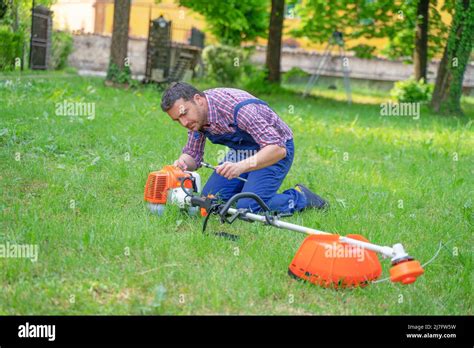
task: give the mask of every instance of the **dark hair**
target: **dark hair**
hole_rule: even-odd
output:
[[[173,82],[163,93],[161,103],[161,107],[163,111],[167,111],[172,108],[172,107],[177,100],[182,98],[186,101],[192,100],[195,94],[202,96],[206,95],[191,85],[183,82]]]

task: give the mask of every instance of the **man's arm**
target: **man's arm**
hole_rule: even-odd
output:
[[[240,162],[244,173],[247,172],[253,171],[270,166],[276,163],[282,159],[286,157],[286,147],[282,147],[276,144],[272,144],[264,147],[254,155]]]
[[[188,141],[186,145],[183,149],[182,153],[178,159],[174,163],[174,165],[184,170],[194,171],[200,167],[204,152],[205,142],[205,136],[200,132],[188,131]]]
[[[254,155],[243,160],[239,162],[234,163],[230,162],[225,162],[216,168],[216,172],[221,175],[229,179],[232,179],[239,176],[244,173],[257,170],[263,168],[267,167],[276,163],[280,160],[286,157],[286,149],[278,145],[268,145],[264,147]]]
[[[270,166],[282,159],[286,157],[286,151],[285,140],[282,134],[277,131],[274,125],[278,117],[271,109],[261,112],[257,106],[251,104],[243,107],[239,115],[239,128],[249,133],[260,146],[260,150],[254,155],[242,161],[236,163],[226,162],[218,167],[217,173],[229,179],[235,178],[243,173],[253,171]],[[264,109],[267,107],[261,107]]]

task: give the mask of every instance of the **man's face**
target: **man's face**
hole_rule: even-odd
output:
[[[180,123],[184,127],[190,130],[195,131],[201,130],[202,126],[206,124],[207,120],[207,102],[206,98],[199,95],[195,95],[193,100],[187,101],[181,98],[176,101],[170,110],[166,111],[173,120]]]

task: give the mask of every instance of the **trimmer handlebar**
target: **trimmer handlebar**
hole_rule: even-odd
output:
[[[227,213],[232,204],[239,200],[243,198],[247,198],[255,200],[260,206],[264,212],[270,212],[269,208],[263,200],[257,195],[253,193],[249,192],[243,192],[235,195],[230,198],[222,208],[220,211],[220,216],[225,216]]]

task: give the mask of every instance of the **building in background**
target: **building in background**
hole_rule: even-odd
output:
[[[182,42],[188,40],[189,32],[192,27],[202,30],[206,27],[205,21],[202,16],[184,7],[179,6],[174,0],[163,0],[157,5],[154,0],[132,0],[130,19],[130,26],[129,33],[131,37],[144,38],[148,37],[149,27],[149,21],[156,18],[161,15],[168,20],[173,21],[173,41]],[[67,30],[72,32],[91,33],[105,35],[111,35],[113,24],[114,0],[58,0],[52,7],[54,14],[54,28],[60,30]]]
[[[53,28],[56,30],[65,30],[75,32],[95,33],[94,21],[95,19],[95,6],[96,0],[58,0],[51,8],[53,12]]]

